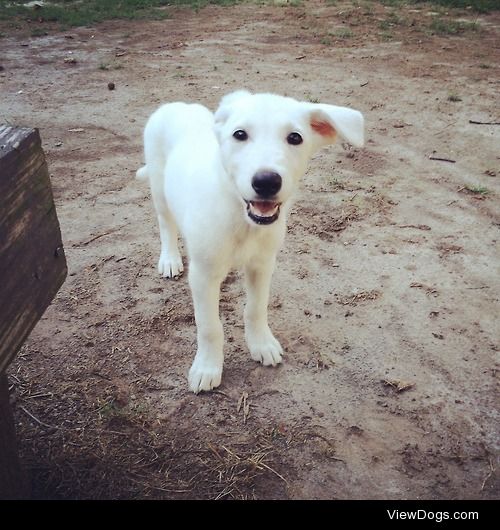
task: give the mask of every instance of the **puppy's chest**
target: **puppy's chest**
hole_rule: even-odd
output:
[[[266,237],[266,234],[262,232],[257,231],[251,230],[243,230],[235,234],[233,239],[231,253],[232,268],[240,269],[250,262],[258,258],[269,254],[274,249],[274,238]]]

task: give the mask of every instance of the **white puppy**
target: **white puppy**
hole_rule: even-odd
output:
[[[150,117],[144,132],[145,166],[138,170],[137,177],[149,179],[160,228],[161,250],[158,266],[160,274],[169,278],[179,276],[184,270],[177,242],[178,228],[185,241],[189,258],[189,282],[192,292],[197,330],[197,352],[189,373],[189,387],[194,393],[210,390],[220,385],[223,365],[223,330],[219,315],[219,296],[221,283],[232,268],[242,268],[245,273],[247,300],[244,315],[246,341],[252,358],[266,365],[278,365],[282,359],[282,347],[269,328],[267,313],[270,284],[277,252],[283,241],[286,229],[286,217],[300,178],[304,174],[309,159],[320,147],[333,143],[338,135],[355,146],[362,147],[364,134],[363,117],[357,110],[325,104],[314,104],[272,94],[251,94],[243,90],[224,96],[215,115],[199,104],[172,103],[162,106]]]

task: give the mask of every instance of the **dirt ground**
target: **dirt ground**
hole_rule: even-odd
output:
[[[51,176],[69,269],[67,281],[9,370],[21,454],[37,498],[466,499],[499,498],[498,454],[499,226],[499,13],[431,12],[429,6],[394,9],[380,4],[309,1],[293,5],[269,4],[170,10],[170,18],[162,21],[120,21],[36,37],[27,37],[23,28],[0,39],[0,122],[40,128]],[[160,241],[148,189],[133,177],[142,160],[142,129],[148,116],[161,103],[175,100],[198,101],[214,109],[223,94],[240,87],[354,107],[366,115],[368,145],[359,151],[339,144],[318,154],[313,160],[290,218],[288,238],[273,280],[270,322],[287,353],[280,368],[264,368],[251,360],[244,344],[242,324],[243,291],[238,273],[231,274],[222,288],[221,311],[226,333],[225,369],[220,389],[196,396],[188,392],[186,376],[196,348],[193,312],[186,276],[174,282],[161,279],[155,270]],[[476,22],[451,35],[428,30],[434,19]]]

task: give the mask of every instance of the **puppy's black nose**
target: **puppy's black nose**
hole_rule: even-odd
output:
[[[270,171],[262,171],[255,174],[252,180],[252,186],[255,191],[259,196],[264,198],[268,198],[272,197],[278,193],[281,188],[282,184],[282,178],[278,173]]]

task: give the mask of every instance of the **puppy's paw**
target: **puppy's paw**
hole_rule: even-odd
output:
[[[158,263],[158,270],[161,275],[166,278],[174,278],[180,276],[183,272],[183,266],[182,259],[180,254],[172,255],[173,254],[161,253]]]
[[[197,395],[200,391],[209,391],[219,386],[221,382],[222,372],[222,360],[219,362],[205,359],[197,355],[190,369],[188,379],[189,385],[189,389]]]
[[[282,362],[282,358],[283,350],[280,344],[270,331],[268,331],[260,336],[256,335],[250,336],[247,337],[247,342],[252,359],[266,366],[275,366]]]

